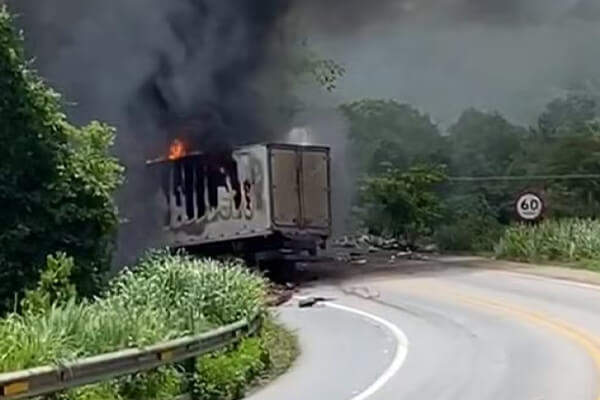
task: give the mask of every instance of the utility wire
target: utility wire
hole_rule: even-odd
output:
[[[543,180],[600,180],[600,174],[569,174],[565,175],[534,175],[512,176],[464,176],[448,177],[448,181],[461,182],[495,181],[520,181]]]

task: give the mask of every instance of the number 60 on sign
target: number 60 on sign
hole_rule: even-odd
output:
[[[541,197],[535,193],[531,192],[527,192],[520,195],[516,203],[516,210],[517,214],[522,220],[529,221],[535,221],[539,219],[543,214],[544,210],[544,205],[543,201]]]

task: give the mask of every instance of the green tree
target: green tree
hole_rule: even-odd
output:
[[[474,109],[468,109],[463,113],[455,124],[450,127],[449,147],[451,151],[450,173],[454,176],[481,177],[513,175],[520,175],[525,172],[521,163],[524,143],[528,137],[528,132],[525,128],[512,124],[497,112],[485,112]],[[447,215],[447,225],[454,225],[459,222],[472,221],[473,227],[485,220],[484,215],[505,223],[509,222],[512,216],[514,196],[520,189],[520,183],[497,181],[483,181],[479,182],[456,183],[448,188],[446,198],[453,215]]]
[[[526,138],[527,132],[524,128],[511,124],[500,113],[488,113],[473,109],[468,109],[461,115],[459,119],[449,130],[452,155],[451,170],[452,175],[467,176],[485,176],[509,174],[514,166],[514,162],[520,153],[522,140]]]
[[[401,104],[392,100],[363,100],[344,104],[340,108],[349,123],[352,154],[360,173],[372,173],[381,172],[390,167],[402,169],[418,163],[442,164],[446,161],[445,142],[438,129],[429,116],[406,104]]]
[[[386,172],[368,179],[362,193],[362,203],[365,208],[365,222],[371,232],[377,234],[398,237],[404,239],[408,245],[414,247],[417,240],[421,235],[430,235],[435,225],[442,217],[442,211],[441,200],[435,191],[436,187],[446,179],[442,167],[435,167],[415,166],[406,171],[395,169],[390,169]]]
[[[600,129],[596,132],[591,132],[587,130],[582,133],[572,132],[567,136],[554,139],[551,143],[546,143],[543,150],[538,150],[538,154],[543,151],[537,168],[547,174],[554,175],[600,175]],[[549,210],[551,215],[558,216],[596,217],[600,216],[600,180],[596,178],[583,179],[559,180],[546,182],[546,190],[547,201],[551,206]]]
[[[450,167],[453,176],[517,176],[595,174],[600,173],[600,130],[597,123],[597,106],[592,97],[572,95],[549,102],[536,126],[527,129],[510,123],[498,113],[486,113],[472,109],[465,111],[456,124],[451,127],[452,161]],[[444,225],[436,232],[442,247],[457,250],[489,250],[501,231],[501,224],[506,225],[514,219],[514,202],[519,192],[525,189],[534,189],[544,196],[547,206],[547,216],[600,216],[600,181],[593,179],[569,180],[533,179],[529,181],[521,179],[513,181],[496,180],[455,183],[447,186],[444,195],[447,210]]]
[[[528,175],[584,175],[600,173],[600,127],[598,121],[598,103],[595,96],[583,94],[565,96],[549,102],[536,127],[532,129],[524,148],[522,159],[519,163]],[[548,214],[557,217],[576,216],[590,216],[597,217],[600,213],[600,180],[593,179],[550,180],[543,182],[543,189],[548,205]]]
[[[61,250],[74,257],[73,279],[82,295],[94,293],[102,276],[109,266],[113,240],[118,224],[117,214],[112,195],[121,181],[122,167],[108,154],[114,137],[113,130],[96,122],[81,129],[70,125],[62,112],[59,96],[45,85],[24,60],[21,38],[14,29],[11,18],[5,6],[0,6],[0,147],[4,153],[0,161],[0,274],[3,283],[0,287],[0,308],[5,309],[14,306],[14,296],[35,285],[48,255]]]
[[[537,132],[541,136],[545,138],[556,136],[567,136],[571,134],[577,134],[594,129],[598,126],[594,122],[598,116],[598,103],[595,97],[588,95],[581,94],[579,95],[570,95],[566,97],[553,100],[546,106],[545,110],[538,120]]]

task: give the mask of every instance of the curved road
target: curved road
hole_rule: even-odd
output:
[[[332,303],[343,308],[325,305],[302,309],[292,303],[281,309],[281,318],[291,326],[297,328],[304,352],[290,373],[249,398],[253,400],[401,400],[405,399],[418,400],[600,400],[600,287],[497,271],[452,268],[433,272],[390,275],[378,278],[361,278],[335,285],[321,285],[305,291],[302,295],[315,295],[336,298]],[[389,325],[402,329],[400,337]]]

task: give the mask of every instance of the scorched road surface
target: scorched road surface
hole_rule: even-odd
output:
[[[457,268],[408,274],[390,274],[384,277],[355,279],[338,284],[315,286],[301,294],[336,298],[333,303],[347,307],[342,309],[329,306],[300,309],[292,303],[281,309],[282,320],[298,330],[304,353],[291,371],[275,383],[252,396],[252,400],[431,400],[435,399],[452,400],[600,400],[600,288],[507,272]],[[358,309],[366,314],[355,314]]]

